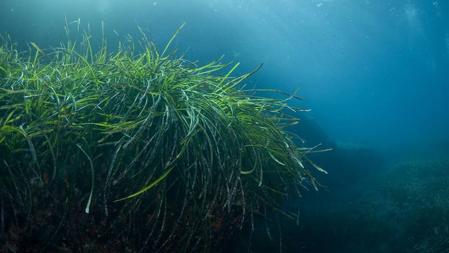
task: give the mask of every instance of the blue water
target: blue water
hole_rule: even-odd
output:
[[[432,142],[449,138],[449,10],[449,3],[445,1],[414,1],[408,0],[386,1],[331,1],[294,0],[278,1],[239,1],[235,0],[215,1],[196,0],[192,1],[169,0],[161,1],[121,1],[105,0],[93,1],[43,0],[39,1],[3,0],[1,5],[0,30],[23,42],[34,41],[43,44],[56,44],[63,36],[63,23],[65,17],[69,22],[79,18],[84,23],[91,23],[94,30],[102,20],[110,30],[114,29],[121,34],[137,34],[136,25],[140,26],[150,33],[153,40],[162,45],[178,26],[185,22],[187,26],[179,37],[176,47],[186,52],[189,58],[206,62],[225,54],[225,59],[243,62],[241,71],[246,71],[263,62],[265,66],[254,81],[260,86],[278,87],[288,91],[299,89],[305,105],[313,109],[310,114],[335,141],[345,144],[385,148],[404,145],[417,145],[421,142]]]
[[[386,160],[415,159],[434,159],[434,154],[440,154],[440,158],[447,158],[449,138],[449,1],[437,0],[276,0],[194,0],[190,1],[174,0],[145,1],[83,0],[73,1],[65,0],[1,0],[0,5],[0,33],[7,33],[25,49],[27,42],[33,41],[40,45],[57,46],[59,41],[64,38],[63,23],[79,20],[84,24],[90,23],[94,32],[99,32],[101,20],[105,25],[109,36],[113,37],[115,32],[122,35],[129,34],[138,37],[137,25],[143,28],[157,44],[163,45],[181,24],[187,24],[174,43],[174,47],[185,53],[187,58],[204,63],[224,55],[224,61],[241,62],[240,72],[250,71],[262,62],[264,66],[251,81],[251,85],[281,89],[290,92],[300,89],[298,94],[304,99],[297,104],[312,110],[304,116],[320,129],[323,142],[337,150],[341,156],[331,154],[321,159],[331,173],[323,180],[331,186],[330,191],[336,192],[340,181],[338,168],[355,166],[359,169],[355,174],[348,170],[348,177],[355,183],[377,177],[372,171],[380,170]],[[330,252],[325,249],[308,245],[309,252]],[[347,160],[361,159],[360,163],[347,165]],[[332,237],[323,225],[323,236]],[[321,141],[315,136],[311,141],[313,145]],[[345,197],[331,195],[327,197],[340,200]],[[360,173],[365,168],[371,169],[370,174]],[[321,206],[313,201],[316,208]],[[364,153],[359,150],[369,150]]]

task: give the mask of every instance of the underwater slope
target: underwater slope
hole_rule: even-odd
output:
[[[370,163],[376,160],[372,158],[364,160],[366,165],[348,160],[340,160],[345,167],[355,175],[359,182],[352,180],[356,186],[346,186],[329,182],[329,192],[323,192],[313,198],[306,198],[301,201],[301,216],[299,226],[287,225],[283,232],[284,252],[293,252],[316,253],[325,252],[334,253],[341,252],[356,253],[360,252],[385,253],[401,252],[408,253],[442,253],[449,252],[449,202],[447,197],[449,193],[449,164],[447,153],[439,158],[427,159],[408,159],[386,166],[387,169],[371,167]],[[278,247],[278,242],[274,241],[269,245],[272,249]],[[358,150],[352,154],[353,160],[358,160],[357,156]],[[370,169],[377,169],[375,173],[369,172]],[[368,176],[362,176],[365,171]],[[262,250],[258,252],[271,252]]]

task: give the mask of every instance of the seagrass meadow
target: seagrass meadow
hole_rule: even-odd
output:
[[[267,92],[282,93],[276,90],[247,89],[245,83],[257,70],[241,75],[234,74],[239,64],[223,64],[218,60],[202,66],[178,56],[170,47],[179,30],[160,51],[144,34],[136,40],[124,39],[112,48],[104,37],[67,30],[67,35],[79,38],[70,39],[53,48],[44,48],[29,42],[29,50],[19,51],[11,38],[3,38],[0,48],[0,244],[4,252],[204,252],[224,250],[227,239],[245,228],[251,230],[255,219],[269,213],[277,213],[286,219],[296,219],[296,210],[286,210],[282,203],[288,198],[296,198],[303,189],[320,187],[310,171],[326,172],[306,157],[315,149],[298,146],[297,137],[287,131],[288,127],[299,122],[294,113],[301,109],[288,105],[295,95],[275,99],[260,95]]]

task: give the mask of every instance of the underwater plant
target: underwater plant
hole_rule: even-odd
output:
[[[239,63],[227,70],[229,65],[216,61],[201,66],[168,52],[178,30],[161,51],[143,34],[138,43],[134,41],[119,42],[116,50],[110,50],[106,38],[95,43],[90,33],[83,33],[79,42],[71,40],[54,49],[42,49],[33,42],[27,52],[21,52],[8,40],[3,40],[0,51],[0,241],[6,251],[29,251],[64,250],[104,252],[136,252],[140,251],[181,252],[210,251],[234,232],[253,223],[254,215],[262,215],[269,210],[278,211],[291,219],[295,216],[282,208],[282,202],[292,193],[317,184],[308,167],[324,171],[305,156],[314,150],[298,146],[294,137],[284,129],[298,122],[288,101],[296,96],[279,99],[259,96],[259,90],[245,89],[244,83],[255,71],[238,76],[232,76]]]

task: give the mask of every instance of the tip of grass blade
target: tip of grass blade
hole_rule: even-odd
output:
[[[161,56],[164,56],[167,51],[170,47],[172,43],[179,33],[184,27],[186,24],[186,22],[182,23],[181,25],[172,36],[164,48],[162,53]]]

